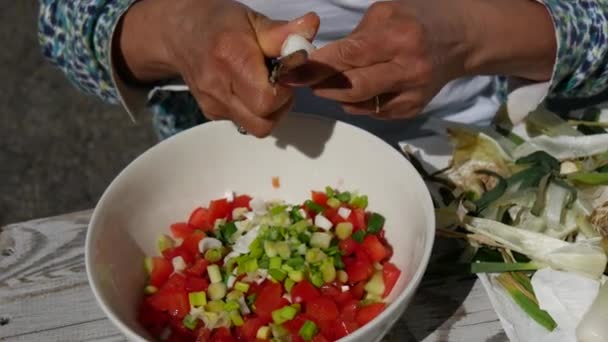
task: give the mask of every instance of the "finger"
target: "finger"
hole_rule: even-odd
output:
[[[291,34],[297,34],[312,41],[316,35],[320,24],[319,16],[315,12],[310,12],[298,18],[292,20],[288,22],[272,20],[257,12],[251,11],[249,16],[250,22],[256,34],[258,43],[265,56],[270,57],[276,57],[280,56],[281,48],[284,41]]]
[[[315,95],[340,102],[347,102],[352,103],[364,101],[371,98],[377,94],[389,93],[396,90],[402,82],[405,72],[393,63],[381,63],[365,67],[348,70],[337,76],[335,76],[312,87]]]
[[[343,110],[350,114],[359,115],[374,115],[386,110],[388,107],[386,106],[394,106],[394,99],[400,95],[398,94],[382,94],[378,95],[378,100],[376,100],[376,95],[363,101],[357,102],[341,102]]]
[[[411,118],[417,115],[423,107],[418,100],[417,96],[411,93],[403,93],[401,94],[385,94],[379,95],[379,112],[376,111],[376,102],[375,98],[357,103],[343,103],[342,106],[345,112],[357,115],[371,115],[376,118],[380,119]]]
[[[270,114],[268,117],[259,117],[252,113],[237,96],[231,96],[230,103],[232,111],[231,116],[235,123],[243,127],[249,133],[260,138],[268,136],[271,133],[272,129],[276,123],[276,117],[282,115],[285,110],[285,107],[289,106],[288,111],[292,103],[289,102],[275,112]]]

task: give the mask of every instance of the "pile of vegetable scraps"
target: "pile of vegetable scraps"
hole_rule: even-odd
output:
[[[405,149],[407,155],[430,185],[436,209],[438,236],[466,241],[458,266],[470,272],[489,275],[493,285],[502,288],[510,300],[549,334],[560,332],[560,341],[608,341],[608,284],[602,286],[607,264],[608,238],[608,134],[599,123],[589,120],[589,113],[582,119],[568,120],[545,110],[537,110],[516,130],[503,124],[497,115],[495,128],[481,132],[459,126],[450,127],[447,132],[454,149],[449,167],[433,172],[425,169],[421,161],[411,150]]]

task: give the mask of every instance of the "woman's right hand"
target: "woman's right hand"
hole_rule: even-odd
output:
[[[151,82],[181,76],[188,85],[204,114],[211,120],[230,119],[255,136],[262,137],[268,135],[279,118],[290,110],[293,100],[293,91],[290,87],[270,84],[265,59],[279,56],[282,43],[289,34],[295,33],[311,39],[315,36],[319,25],[318,15],[311,13],[289,22],[272,20],[233,0],[146,0],[137,3],[127,12],[116,34],[115,58],[124,68],[123,77],[139,82]]]

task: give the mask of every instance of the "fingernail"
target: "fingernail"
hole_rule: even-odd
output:
[[[306,24],[306,20],[305,18],[311,13],[308,13],[304,15],[292,20],[292,23],[296,25],[297,26],[303,26],[302,29],[297,32],[299,35],[311,41],[314,37],[316,32],[314,29],[310,29]]]

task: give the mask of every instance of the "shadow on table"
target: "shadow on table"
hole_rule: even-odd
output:
[[[449,341],[449,333],[451,326],[468,314],[462,305],[472,288],[477,278],[473,275],[447,275],[437,270],[438,259],[443,258],[462,248],[453,240],[437,239],[429,267],[417,292],[405,313],[386,337],[384,342],[415,342],[423,340],[433,333],[437,333],[436,341]]]

